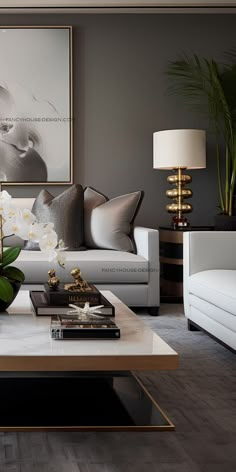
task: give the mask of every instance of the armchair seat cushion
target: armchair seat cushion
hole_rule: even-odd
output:
[[[188,283],[189,289],[189,293],[194,295],[230,313],[236,317],[236,270],[226,270],[220,269],[218,270],[214,269],[195,273],[196,274],[190,275]]]
[[[189,298],[192,311],[198,311],[198,313],[202,313],[205,317],[205,324],[204,328],[208,331],[210,331],[208,323],[215,322],[219,327],[222,326],[236,333],[236,316],[231,313],[227,311],[223,310],[217,306],[190,293]]]

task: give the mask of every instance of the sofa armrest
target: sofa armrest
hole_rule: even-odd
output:
[[[143,257],[148,260],[150,260],[150,255],[155,258],[159,265],[159,232],[158,230],[142,227],[135,227],[134,230],[134,239],[137,251],[137,254]]]
[[[138,255],[143,257],[148,260],[149,275],[149,279],[148,302],[148,306],[159,306],[160,302],[160,294],[159,296],[160,289],[159,270],[160,272],[159,253],[159,232],[158,230],[140,227],[134,227],[134,239]]]
[[[183,277],[184,281],[184,301],[185,315],[188,316],[189,310],[189,304],[188,297],[189,293],[188,282],[190,276],[198,272],[214,269],[236,269],[236,232],[230,231],[192,231],[184,233],[183,238],[184,245],[183,249],[184,269]]]

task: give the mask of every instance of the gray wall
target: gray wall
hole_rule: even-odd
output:
[[[168,224],[171,217],[165,211],[166,198],[164,192],[169,185],[166,182],[167,171],[152,170],[152,133],[157,130],[176,128],[206,128],[207,124],[203,119],[190,113],[173,97],[166,95],[166,78],[163,71],[169,60],[174,60],[181,51],[193,51],[220,59],[224,50],[236,45],[236,15],[185,15],[144,15],[140,14],[86,15],[69,15],[1,15],[1,25],[45,25],[69,24],[73,26],[74,74],[74,156],[75,182],[94,187],[111,197],[143,188],[145,195],[144,200],[137,219],[137,223],[156,227],[161,224]],[[214,215],[217,210],[217,185],[214,154],[211,137],[208,133],[208,157],[206,170],[192,171],[194,196],[192,200],[194,211],[190,216],[191,224],[212,224]],[[40,187],[10,187],[11,194],[15,196],[36,196]],[[63,187],[47,187],[55,194],[61,193]]]

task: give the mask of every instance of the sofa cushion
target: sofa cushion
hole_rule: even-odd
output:
[[[66,251],[66,258],[65,269],[61,268],[55,263],[49,262],[46,253],[39,251],[30,251],[22,250],[15,264],[20,269],[24,272],[26,278],[25,283],[39,283],[46,282],[48,278],[47,271],[54,266],[58,275],[62,282],[73,281],[69,271],[78,266],[81,270],[82,276],[91,283],[147,283],[149,279],[149,268],[148,261],[143,257],[131,253],[108,250],[104,250],[70,251]]]
[[[83,189],[81,185],[75,184],[56,197],[52,196],[47,190],[42,190],[37,197],[33,205],[32,212],[40,223],[48,223],[50,222],[54,224],[54,229],[58,236],[58,240],[62,239],[66,247],[70,250],[78,250],[82,248],[83,242]],[[25,244],[25,250],[34,250],[38,249],[38,245],[30,241]]]
[[[139,191],[117,197],[110,200],[106,197],[88,186],[84,192],[84,211],[85,245],[90,248],[112,249],[120,251],[135,252],[135,247],[132,236],[132,226],[143,196],[143,192]]]
[[[196,273],[189,277],[189,292],[207,301],[236,316],[236,270],[209,270]]]

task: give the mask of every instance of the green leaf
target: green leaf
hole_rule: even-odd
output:
[[[231,197],[229,191],[229,186],[232,186],[230,191],[232,195],[235,189],[236,180],[232,175],[233,169],[236,168],[236,155],[234,151],[234,136],[236,128],[236,49],[229,51],[228,56],[229,64],[217,63],[212,59],[208,59],[194,54],[188,55],[183,53],[177,60],[170,62],[165,72],[169,76],[170,84],[168,88],[170,93],[178,94],[189,108],[193,111],[200,112],[207,117],[215,135],[217,147],[219,140],[223,140],[224,146],[227,151],[225,154],[224,164],[225,168],[223,174],[225,179],[224,192],[222,182],[222,172],[223,164],[222,154],[217,149],[217,162],[220,203],[222,208],[227,213],[230,206]],[[223,203],[223,193],[225,200]]]
[[[12,300],[13,296],[13,288],[11,284],[5,277],[1,276],[0,277],[0,299],[1,299],[5,302],[9,302]]]
[[[23,283],[25,279],[24,273],[19,269],[15,267],[11,266],[7,266],[9,267],[4,268],[2,272],[2,275],[7,278],[12,280],[15,281]]]
[[[19,255],[21,251],[21,248],[19,247],[12,247],[4,250],[3,255],[3,259],[1,265],[3,267],[4,267],[10,264],[16,260]]]

